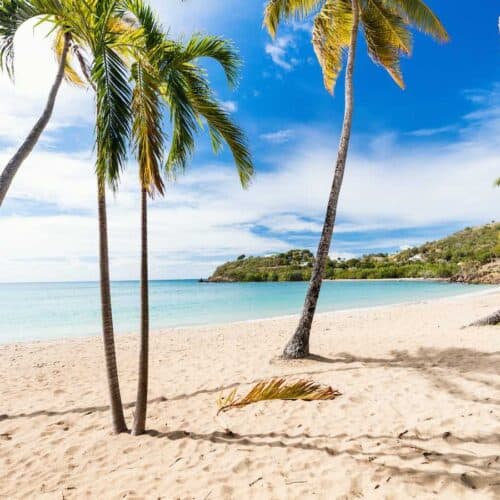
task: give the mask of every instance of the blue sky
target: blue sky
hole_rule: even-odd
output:
[[[174,37],[186,37],[195,30],[222,35],[234,41],[244,61],[241,82],[235,91],[228,90],[221,70],[211,63],[206,66],[217,94],[247,133],[256,166],[256,180],[245,193],[239,187],[228,153],[214,157],[205,136],[200,135],[198,150],[186,175],[169,188],[165,200],[154,200],[150,212],[152,279],[208,276],[215,265],[239,254],[262,254],[294,247],[315,248],[321,227],[343,111],[342,74],[333,97],[323,88],[321,74],[310,44],[310,23],[299,21],[283,27],[273,41],[261,27],[263,2],[243,0],[218,0],[152,1]],[[447,27],[452,40],[443,46],[416,32],[413,56],[402,61],[407,89],[401,92],[385,72],[368,58],[363,44],[359,47],[355,77],[356,98],[353,137],[331,255],[348,256],[374,251],[393,251],[445,235],[464,226],[500,218],[500,192],[492,187],[493,179],[499,176],[500,116],[499,9],[497,0],[481,0],[481,9],[460,9],[461,1],[452,3],[434,0],[428,2]],[[0,213],[0,234],[9,235],[0,247],[0,281],[48,281],[97,279],[96,211],[92,160],[92,94],[66,86],[61,92],[52,123],[32,157],[24,164]],[[0,160],[3,165],[39,113],[55,70],[49,41],[26,26],[16,42],[18,61],[16,87],[3,77],[0,81]],[[138,186],[135,166],[132,160],[123,177],[119,194],[110,197],[110,233],[113,279],[133,279],[138,277]]]

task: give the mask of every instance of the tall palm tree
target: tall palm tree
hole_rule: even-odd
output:
[[[220,38],[211,36],[194,36],[184,45],[167,39],[151,10],[145,5],[136,5],[134,13],[144,30],[144,47],[137,53],[132,66],[132,76],[135,84],[132,97],[132,135],[138,163],[141,193],[141,325],[138,382],[135,415],[132,433],[137,436],[145,432],[147,406],[149,350],[148,238],[147,213],[148,196],[164,193],[163,173],[168,175],[184,169],[194,146],[194,136],[197,128],[202,121],[207,121],[216,151],[223,141],[229,145],[243,186],[247,185],[253,173],[253,167],[242,131],[232,123],[231,119],[214,97],[203,70],[196,64],[199,57],[210,57],[222,65],[230,85],[235,85],[239,66],[239,60],[231,44]],[[166,135],[162,127],[162,109],[165,105],[169,108],[172,128],[172,142],[169,154],[163,170]]]
[[[57,72],[42,113],[20,146],[5,166],[0,176],[0,208],[4,200],[11,184],[21,165],[34,148],[47,125],[52,115],[57,95],[64,78],[75,84],[82,84],[78,76],[67,62],[71,57],[70,51],[72,46],[72,34],[68,27],[67,22],[71,15],[71,10],[68,5],[55,3],[45,0],[26,1],[22,0],[2,0],[0,4],[0,70],[6,72],[12,80],[14,76],[14,38],[20,27],[28,21],[38,18],[44,18],[44,24],[50,24],[56,29],[56,43],[55,48],[59,59]]]
[[[124,0],[3,0],[0,9],[0,59],[2,66],[12,73],[14,35],[20,26],[32,18],[56,29],[55,50],[60,62],[58,77],[63,67],[65,77],[74,84],[85,85],[84,80],[95,91],[96,103],[96,125],[95,130],[99,233],[99,256],[102,324],[106,366],[113,428],[114,433],[125,432],[127,428],[124,417],[119,386],[114,338],[110,286],[105,189],[107,184],[115,190],[126,158],[128,137],[130,133],[130,118],[131,90],[129,82],[130,73],[127,65],[132,54],[132,49],[142,37],[142,29],[132,26],[128,17],[130,13]],[[74,69],[75,62],[80,66],[82,78]],[[12,174],[4,184],[5,192],[12,179]],[[8,169],[8,173],[15,173],[20,164],[15,168]]]
[[[348,52],[345,76],[345,109],[334,175],[327,206],[325,218],[310,282],[298,327],[286,345],[283,354],[284,358],[301,358],[309,355],[309,339],[333,233],[339,196],[344,174],[351,131],[353,111],[353,77],[359,31],[363,31],[368,52],[374,62],[384,67],[399,86],[405,88],[399,62],[401,55],[410,55],[412,42],[410,28],[414,27],[441,41],[446,41],[448,36],[440,21],[422,0],[268,0],[265,8],[264,24],[271,35],[275,37],[280,21],[314,15],[312,43],[323,73],[325,87],[332,93],[338,75],[342,68],[344,50]]]
[[[113,429],[114,433],[127,432],[127,427],[124,416],[119,383],[114,336],[111,299],[106,202],[106,184],[113,190],[117,189],[119,178],[127,157],[127,144],[131,129],[131,88],[129,82],[130,74],[127,64],[135,46],[142,35],[142,31],[131,25],[125,17],[129,14],[126,4],[120,0],[93,0],[81,3],[81,14],[77,19],[79,32],[86,43],[87,58],[84,49],[77,52],[77,56],[82,72],[95,92],[96,108],[95,140],[99,238],[99,257],[102,325],[106,367]]]

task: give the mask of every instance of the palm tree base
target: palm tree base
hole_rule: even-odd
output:
[[[282,354],[282,359],[302,359],[308,357],[310,353],[309,348],[309,343],[308,336],[306,337],[305,333],[298,329],[293,336],[289,341],[285,347]]]
[[[136,428],[134,427],[131,432],[131,435],[134,436],[139,436],[145,434],[145,429]]]
[[[468,326],[481,326],[496,325],[500,324],[500,310],[499,310],[494,313],[486,317],[472,323]]]
[[[123,426],[115,427],[114,425],[113,430],[113,434],[117,435],[120,434],[125,433],[129,433],[129,431],[125,423],[124,424]]]

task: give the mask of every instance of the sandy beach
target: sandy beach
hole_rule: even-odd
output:
[[[0,345],[2,400],[0,411],[0,498],[138,498],[195,499],[374,498],[395,499],[418,498],[500,498],[500,327],[459,328],[492,311],[500,304],[500,290],[493,293],[365,310],[319,314],[313,329],[312,350],[323,357],[286,363],[277,358],[295,323],[295,317],[157,332],[152,338],[150,399],[147,436],[111,436],[101,338]],[[216,419],[216,397],[239,385],[243,393],[255,380],[280,375],[307,377],[339,389],[343,396],[331,402],[268,402],[233,411]],[[121,380],[127,418],[131,422],[136,379],[137,336],[116,336]]]

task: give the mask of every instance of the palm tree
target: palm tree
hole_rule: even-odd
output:
[[[216,151],[223,141],[229,145],[243,186],[247,185],[253,173],[253,167],[243,134],[215,99],[205,75],[196,60],[201,57],[209,57],[220,63],[225,71],[229,84],[235,85],[240,61],[231,45],[219,37],[195,35],[184,45],[167,39],[151,10],[145,4],[133,11],[145,33],[144,46],[135,57],[132,67],[134,86],[132,98],[132,110],[133,116],[132,135],[138,163],[141,189],[141,328],[137,393],[135,415],[132,433],[137,436],[145,432],[147,407],[149,340],[148,252],[147,200],[155,194],[164,195],[163,174],[175,174],[177,170],[183,170],[194,148],[194,135],[199,124],[206,120]],[[166,133],[162,129],[162,109],[165,105],[169,108],[172,127],[172,144],[163,170]]]
[[[142,30],[132,26],[128,17],[130,13],[124,0],[64,0],[4,0],[0,9],[0,54],[3,67],[12,74],[13,42],[17,29],[28,20],[35,19],[56,29],[55,50],[60,62],[60,72],[64,67],[64,76],[73,83],[80,85],[85,84],[73,67],[77,63],[86,82],[96,93],[96,125],[95,130],[99,233],[99,256],[102,322],[105,356],[113,429],[116,434],[127,430],[123,412],[118,377],[114,338],[110,286],[105,189],[108,184],[114,191],[117,187],[120,173],[126,159],[127,143],[130,132],[130,117],[131,91],[127,64],[132,53],[132,49],[142,36]],[[12,174],[3,185],[6,191],[16,169],[9,170]]]
[[[14,76],[14,38],[20,27],[26,22],[33,19],[43,17],[45,22],[53,25],[56,30],[56,42],[55,49],[59,59],[57,73],[48,95],[46,103],[41,115],[21,145],[6,165],[0,175],[0,207],[3,202],[10,186],[21,165],[34,148],[47,125],[52,115],[58,91],[64,78],[73,83],[80,84],[78,76],[67,63],[72,43],[72,34],[67,28],[67,20],[71,17],[71,12],[67,5],[57,4],[43,0],[37,0],[30,2],[23,0],[5,0],[0,3],[0,70],[6,72],[12,80]]]
[[[131,91],[127,61],[131,54],[142,33],[125,20],[129,13],[124,2],[117,0],[95,0],[90,3],[84,3],[78,20],[80,31],[93,61],[89,65],[82,49],[77,55],[82,71],[95,91],[96,101],[96,115],[95,138],[99,239],[99,257],[102,325],[107,377],[112,419],[113,433],[127,432],[120,391],[114,337],[111,298],[106,203],[105,193],[107,184],[114,192],[117,188],[120,174],[127,157],[127,143],[131,130]]]
[[[493,313],[470,324],[469,326],[479,326],[494,325],[498,325],[500,322],[500,308]],[[494,186],[499,187],[500,187],[500,177],[494,181]]]
[[[374,62],[384,67],[399,86],[404,89],[403,79],[399,64],[401,55],[410,55],[412,38],[410,30],[412,26],[443,42],[449,38],[440,21],[422,0],[267,0],[264,16],[264,24],[271,35],[275,36],[280,22],[287,19],[304,18],[314,14],[312,43],[323,73],[325,87],[332,93],[338,75],[342,68],[344,50],[348,52],[345,76],[345,108],[334,176],[327,206],[325,218],[310,282],[298,327],[284,349],[283,358],[302,358],[309,355],[309,336],[316,308],[333,233],[339,196],[344,174],[351,131],[353,111],[353,77],[359,30],[363,31],[368,52]]]

